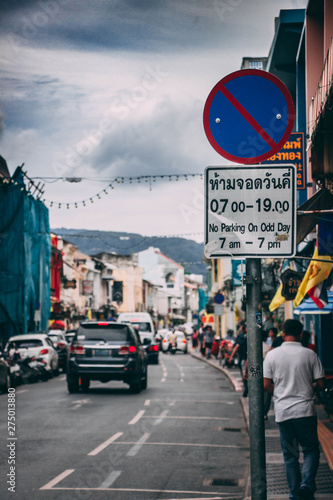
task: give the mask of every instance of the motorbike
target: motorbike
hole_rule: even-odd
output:
[[[172,342],[170,345],[170,351],[172,355],[173,353],[173,356],[176,352],[177,347],[177,343],[176,342]]]
[[[236,355],[230,363],[229,359],[232,353],[234,348],[235,340],[233,339],[223,339],[221,343],[221,354],[220,354],[222,361],[223,366],[226,367],[230,368],[232,366],[238,366],[239,362],[238,356],[236,353]]]
[[[10,350],[7,360],[10,367],[11,378],[13,386],[16,386],[21,384],[34,383],[40,381],[40,380],[44,382],[51,378],[50,369],[49,371],[44,360],[40,358],[32,357],[27,356],[22,358],[19,352],[14,350]]]

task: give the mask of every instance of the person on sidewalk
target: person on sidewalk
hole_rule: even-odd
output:
[[[234,357],[238,352],[239,358],[239,366],[242,378],[244,389],[243,393],[243,397],[247,397],[248,393],[248,381],[245,372],[245,368],[247,357],[247,333],[246,335],[247,330],[245,322],[242,322],[238,330],[235,344],[231,355],[228,360],[228,363],[231,367]]]
[[[319,464],[320,451],[317,430],[317,420],[314,399],[314,387],[321,391],[324,386],[324,371],[318,356],[311,350],[303,347],[301,343],[302,323],[295,319],[289,319],[285,322],[282,334],[284,341],[281,346],[268,352],[264,361],[264,389],[274,395],[274,402],[275,418],[279,428],[281,445],[283,454],[289,491],[289,500],[313,500],[316,489],[315,479]],[[301,475],[299,463],[299,443],[303,449],[304,460]]]
[[[206,352],[205,352],[207,359],[210,359],[213,342],[215,334],[215,333],[210,325],[206,327],[205,336],[205,342]]]

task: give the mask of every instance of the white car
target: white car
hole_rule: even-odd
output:
[[[58,355],[50,339],[47,334],[27,334],[10,337],[4,351],[8,353],[13,346],[19,353],[22,358],[29,357],[36,357],[41,358],[45,361],[48,368],[55,374],[59,374],[58,359]]]
[[[179,351],[184,352],[182,353],[187,354],[187,341],[184,332],[180,331],[181,330],[177,330],[174,332],[177,338],[177,345],[176,350]],[[166,353],[169,349],[169,340],[170,336],[172,333],[170,330],[164,337],[162,341],[162,351]]]

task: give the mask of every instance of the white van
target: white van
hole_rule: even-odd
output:
[[[138,328],[140,336],[142,343],[146,337],[147,338],[154,342],[155,333],[154,324],[150,314],[143,312],[134,313],[133,311],[128,313],[120,313],[117,319],[117,323],[130,323],[134,326]]]

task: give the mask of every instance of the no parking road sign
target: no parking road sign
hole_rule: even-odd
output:
[[[259,166],[255,165],[239,166],[207,167],[205,171],[205,199],[206,207],[205,230],[205,242],[204,253],[207,258],[216,258],[240,256],[245,257],[289,257],[295,255],[296,243],[296,178],[295,165],[282,165]]]
[[[206,135],[210,143],[219,154],[229,160],[243,164],[254,164],[271,157],[283,147],[292,132],[295,114],[292,98],[288,90],[280,80],[268,72],[250,69],[237,71],[228,75],[217,83],[210,93],[205,104],[203,120]]]

